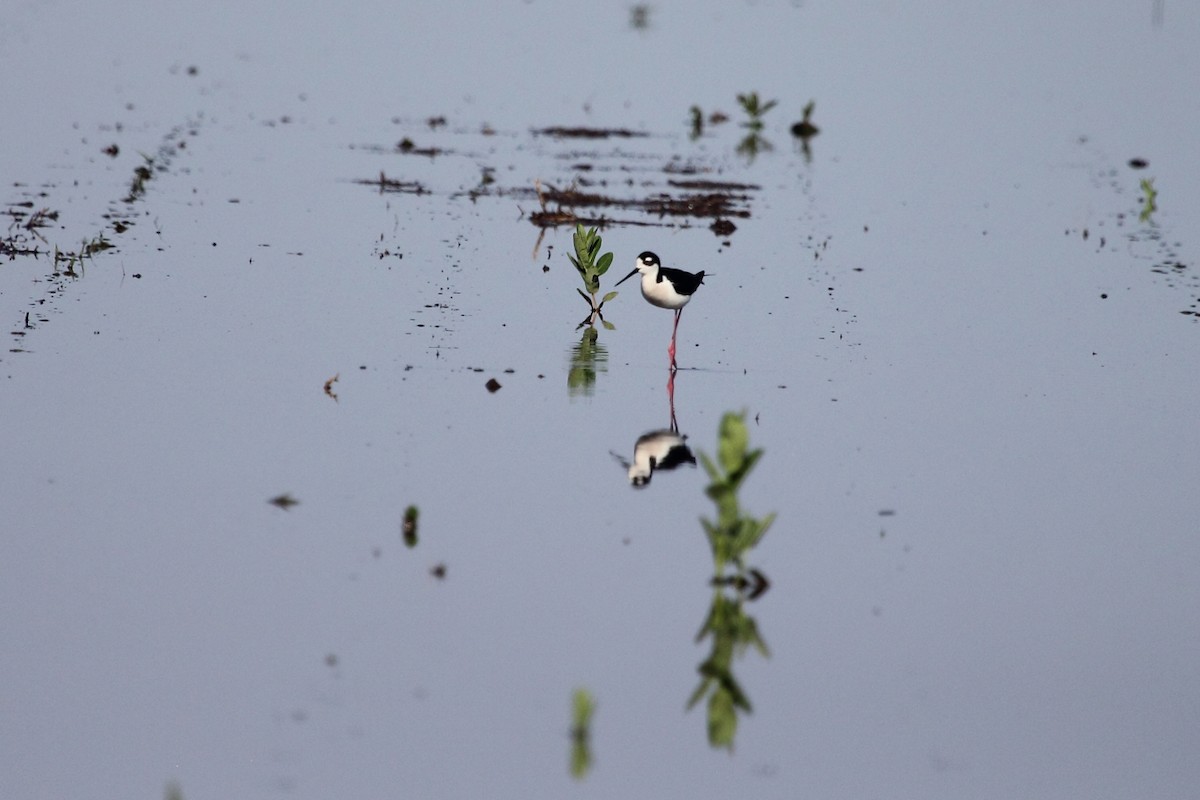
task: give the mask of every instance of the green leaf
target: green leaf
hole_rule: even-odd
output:
[[[595,708],[595,702],[589,691],[583,688],[577,688],[573,694],[572,701],[572,711],[573,727],[586,729],[590,724]]]
[[[757,535],[755,540],[755,544],[760,541],[776,519],[776,512],[772,512],[759,521]]]
[[[712,682],[712,678],[705,677],[701,681],[697,688],[690,697],[686,705],[686,709],[690,710],[704,695],[709,686]]]
[[[737,729],[737,717],[733,700],[729,692],[719,689],[710,696],[708,711],[708,737],[710,746],[732,749]]]
[[[602,304],[610,301],[614,299],[618,296],[618,291],[610,291],[605,294],[601,301]]]
[[[602,275],[607,271],[613,260],[613,252],[608,252],[601,256],[597,263],[597,268],[598,274]]]
[[[615,325],[611,322],[607,320],[602,319],[601,322],[602,326],[607,330],[615,330]]]
[[[402,535],[406,546],[410,548],[415,547],[418,542],[418,532],[417,528],[418,524],[419,510],[415,505],[409,505],[406,509],[403,517],[402,528]]]
[[[765,658],[770,658],[770,652],[765,642],[758,633],[756,622],[751,618],[747,618],[747,639],[752,646]]]

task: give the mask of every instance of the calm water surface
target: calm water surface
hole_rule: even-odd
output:
[[[506,3],[481,9],[365,3],[334,13],[320,5],[14,3],[0,32],[4,199],[17,234],[42,254],[1,261],[0,478],[0,797],[161,797],[172,782],[188,797],[665,797],[747,793],[763,797],[1185,798],[1198,783],[1200,548],[1196,533],[1200,161],[1195,156],[1198,11],[1185,3],[1115,2],[970,8],[954,4],[653,4],[641,29],[627,4]],[[704,470],[684,465],[633,491],[621,466],[641,434],[670,425],[671,404],[692,448],[713,454],[721,415],[743,409],[764,456],[740,494],[746,510],[778,520],[750,558],[772,588],[744,606],[770,650],[734,662],[754,713],[742,714],[732,752],[709,747],[703,707],[685,710],[711,643],[694,640],[713,603]],[[713,273],[680,321],[680,372],[667,392],[670,315],[643,302],[630,282],[608,306],[589,389],[567,383],[583,333],[567,228],[538,233],[533,181],[636,199],[666,190],[684,166],[709,179],[755,185],[733,235],[714,236],[709,221],[607,209],[610,217],[665,226],[613,225],[603,235],[617,259],[605,289],[650,248],[668,265]],[[596,696],[591,772],[580,782],[568,773],[571,692],[579,686]],[[756,158],[739,155],[739,92],[775,99]],[[649,136],[577,141],[533,134],[547,125],[629,128]],[[76,251],[102,233],[113,245],[64,277],[46,252]],[[810,99],[821,131],[805,154],[787,131]],[[733,117],[690,139],[689,106]],[[401,541],[407,505],[421,509],[417,547]],[[19,225],[41,208],[58,214],[37,238]],[[1153,179],[1158,209],[1144,222],[1142,178]],[[422,192],[380,192],[380,173]],[[398,152],[405,137],[434,156]]]

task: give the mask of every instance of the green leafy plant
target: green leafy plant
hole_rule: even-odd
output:
[[[749,435],[742,414],[727,412],[719,425],[717,456],[715,463],[704,451],[700,453],[701,463],[711,479],[705,493],[717,506],[717,520],[701,519],[712,549],[717,577],[723,576],[726,565],[733,564],[739,573],[744,572],[743,555],[760,541],[774,520],[774,512],[759,520],[744,514],[739,507],[737,492],[764,452],[760,449],[749,450]]]
[[[818,134],[821,130],[811,120],[812,115],[815,108],[815,101],[810,100],[802,110],[802,119],[791,126],[791,133],[795,136],[802,139],[808,139]]]
[[[689,138],[693,140],[697,139],[703,134],[704,124],[704,116],[701,108],[697,105],[692,105],[689,110],[689,121],[690,131]]]
[[[1157,210],[1157,205],[1156,201],[1158,193],[1154,186],[1154,178],[1147,179],[1143,178],[1140,182],[1140,187],[1143,194],[1142,201],[1142,209],[1139,215],[1139,220],[1144,223],[1152,222],[1152,216]]]
[[[402,523],[402,536],[404,542],[407,547],[412,548],[416,546],[418,542],[418,527],[419,509],[414,505],[410,505],[405,510]]]
[[[601,310],[604,304],[615,298],[618,294],[615,290],[607,293],[597,301],[597,296],[600,290],[600,277],[606,273],[613,260],[613,252],[601,253],[602,241],[597,229],[591,228],[585,230],[581,224],[577,224],[573,235],[574,255],[568,254],[569,259],[580,275],[587,293],[582,290],[576,289],[590,306],[593,315],[602,318]]]
[[[717,507],[716,520],[701,519],[714,559],[713,600],[706,618],[696,638],[698,642],[711,638],[710,655],[697,667],[702,680],[688,701],[689,710],[707,695],[707,730],[710,746],[732,749],[737,728],[739,712],[752,713],[751,702],[734,675],[734,661],[752,647],[765,657],[769,657],[769,651],[753,617],[746,612],[745,603],[757,599],[770,584],[760,570],[745,567],[745,556],[763,537],[775,519],[774,512],[760,519],[742,512],[737,495],[740,487],[764,453],[761,449],[751,449],[743,414],[729,412],[724,415],[719,426],[716,460],[701,451],[700,459],[711,481],[705,492]]]
[[[79,249],[75,252],[60,250],[56,245],[53,252],[53,260],[55,271],[59,272],[59,264],[65,264],[65,269],[61,270],[62,274],[71,277],[78,277],[77,266],[82,271],[85,258],[94,259],[95,255],[116,246],[106,238],[103,232],[89,240],[83,240]]]
[[[600,278],[612,264],[612,253],[600,253],[601,242],[600,232],[594,228],[583,229],[583,225],[575,223],[575,235],[570,237],[575,246],[575,255],[566,254],[583,282],[583,289],[575,289],[592,310],[578,326],[594,325],[597,318],[609,331],[617,327],[604,319],[604,304],[617,296],[616,291],[610,291],[598,300],[595,296],[600,294]]]
[[[574,691],[572,698],[572,723],[570,731],[571,744],[570,761],[570,773],[577,780],[581,780],[587,775],[592,763],[590,744],[590,727],[596,704],[590,692],[582,687]]]
[[[760,101],[757,91],[744,94],[737,94],[737,100],[748,116],[748,120],[741,125],[757,133],[764,127],[763,116],[777,105],[778,100]]]
[[[687,707],[691,710],[703,697],[708,696],[707,733],[710,746],[732,749],[738,725],[738,712],[753,713],[750,700],[738,682],[733,671],[735,657],[741,657],[751,645],[765,657],[769,657],[769,651],[758,631],[756,621],[746,613],[741,595],[729,595],[719,589],[715,594],[709,614],[697,636],[697,642],[711,636],[712,645],[709,657],[697,667],[702,679],[688,701]]]
[[[761,101],[756,92],[737,95],[737,100],[747,115],[747,120],[741,123],[742,127],[747,128],[749,133],[739,142],[736,149],[739,155],[743,155],[751,161],[761,152],[773,151],[773,145],[761,135],[764,125],[763,116],[777,104],[777,100]]]

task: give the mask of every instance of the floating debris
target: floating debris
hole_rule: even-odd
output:
[[[284,493],[273,498],[268,501],[269,503],[278,507],[286,511],[290,509],[291,507],[299,504],[299,501],[293,497],[290,493]]]

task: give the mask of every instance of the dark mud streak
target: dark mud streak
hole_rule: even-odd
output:
[[[730,220],[750,218],[753,196],[762,189],[757,184],[716,180],[704,176],[720,171],[720,163],[689,162],[679,156],[624,146],[607,152],[591,151],[568,145],[562,149],[552,148],[538,155],[543,163],[562,164],[554,169],[561,177],[551,182],[546,175],[529,175],[523,185],[498,185],[494,176],[510,172],[489,161],[499,157],[493,149],[486,156],[444,144],[417,147],[408,135],[395,148],[361,143],[350,148],[378,155],[405,155],[448,156],[451,170],[456,168],[456,159],[469,159],[481,173],[480,183],[444,193],[452,200],[463,198],[475,202],[483,198],[509,198],[536,203],[534,211],[518,205],[520,216],[541,229],[582,224],[609,228],[623,226],[694,228],[692,221],[707,220],[706,226],[717,236],[728,237],[738,228]],[[548,138],[559,141],[653,138],[649,132],[618,128],[552,126],[530,130],[533,139]],[[352,182],[377,189],[380,194],[439,194],[444,192],[419,181],[390,177],[382,169],[377,179],[354,178]],[[609,180],[583,177],[635,172],[644,176],[636,183],[628,177],[610,182],[621,187],[623,197],[609,191]],[[643,218],[610,212],[638,212],[653,219]],[[462,128],[451,135],[477,134]],[[518,144],[517,150],[525,150],[527,145]],[[689,158],[708,158],[693,153]]]
[[[140,217],[134,206],[144,201],[151,183],[159,175],[168,173],[175,158],[186,149],[188,138],[198,134],[200,121],[192,120],[173,128],[164,135],[153,156],[140,155],[141,161],[133,168],[128,190],[123,197],[110,201],[101,217],[104,222],[89,227],[97,232],[69,245],[76,250],[66,250],[67,242],[52,242],[39,231],[59,221],[59,212],[50,208],[51,190],[59,188],[55,185],[44,186],[35,192],[23,192],[28,199],[9,203],[5,213],[11,220],[7,234],[0,239],[0,256],[7,256],[10,261],[19,258],[47,258],[52,269],[39,283],[46,287],[42,298],[31,298],[28,304],[37,314],[24,313],[20,327],[11,331],[13,338],[23,343],[28,332],[49,321],[49,312],[54,300],[62,296],[73,280],[83,277],[98,255],[118,248],[117,244],[107,238],[107,233],[122,236],[132,229]],[[114,159],[120,152],[120,147],[113,143],[101,151]],[[29,352],[23,347],[12,347],[9,352]],[[78,180],[69,186],[78,186]]]
[[[378,188],[379,194],[392,193],[422,195],[431,193],[429,189],[418,181],[404,181],[387,177],[382,171],[377,179],[355,179],[354,183]]]
[[[649,133],[623,129],[615,129],[580,127],[569,127],[553,126],[548,128],[536,129],[532,132],[536,135],[552,136],[556,138],[595,139],[649,137]]]

